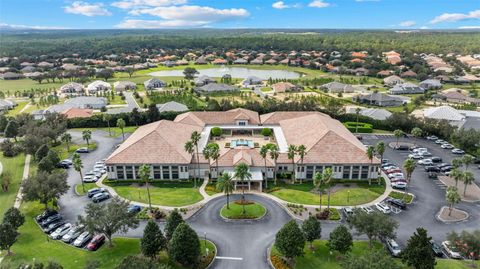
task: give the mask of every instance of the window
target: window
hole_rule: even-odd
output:
[[[343,169],[343,178],[349,179],[350,177],[350,172],[351,166],[344,166]]]
[[[315,173],[317,173],[317,172],[321,174],[323,171],[323,166],[316,166],[315,169]]]
[[[369,166],[362,166],[361,177],[361,179],[368,179],[369,175]]]
[[[135,166],[134,169],[135,167],[135,175],[136,179],[140,179],[140,173],[139,175],[140,170],[139,166]]]
[[[125,179],[124,171],[124,167],[122,166],[117,166],[117,179]]]
[[[165,179],[170,179],[170,166],[162,166],[162,178]]]
[[[153,166],[153,173],[154,179],[161,179],[161,170],[160,166]]]
[[[125,166],[126,174],[126,179],[133,179],[133,167],[131,166]]]
[[[306,174],[306,178],[308,179],[312,179],[313,178],[314,166],[307,166]]]
[[[357,179],[359,178],[360,170],[360,166],[353,166],[352,173],[352,179]]]
[[[172,179],[178,179],[179,177],[179,170],[178,166],[171,166]]]
[[[239,126],[246,126],[247,124],[247,122],[245,121],[239,121],[237,122]]]

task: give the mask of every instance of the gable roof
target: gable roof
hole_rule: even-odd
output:
[[[157,104],[156,107],[158,108],[159,112],[173,111],[178,112],[188,111],[189,110],[187,106],[181,103],[179,103],[174,101],[170,101],[162,104]]]
[[[222,112],[223,111],[201,111],[189,112],[181,114],[176,117],[174,121],[183,123],[196,125],[200,126],[220,124],[219,125],[231,124],[235,124],[235,120],[248,120],[251,125],[260,124],[259,116],[257,112],[241,108],[234,109]]]
[[[240,147],[226,151],[219,157],[218,162],[219,167],[225,166],[230,167],[240,163],[244,163],[250,166],[264,166],[264,160],[258,151],[258,149],[253,149],[246,147]],[[267,166],[270,167],[274,165],[272,161],[268,156],[266,159]],[[211,164],[215,164],[213,160],[211,160]]]
[[[191,163],[192,156],[184,150],[184,144],[190,137],[193,131],[201,132],[202,128],[197,126],[164,120],[162,120],[139,127],[125,142],[110,155],[106,161],[107,164],[123,163],[136,164],[149,163],[147,164],[158,163],[187,164]]]
[[[321,114],[319,112],[313,111],[276,111],[278,112],[273,112],[266,114],[264,114],[260,115],[260,119],[262,124],[264,125],[277,124],[282,120],[296,118],[313,114],[317,113]]]

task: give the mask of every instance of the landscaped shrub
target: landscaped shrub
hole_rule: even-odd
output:
[[[264,136],[271,136],[272,132],[270,128],[264,128],[261,130],[261,134]]]
[[[282,258],[276,255],[272,255],[271,257],[271,261],[275,269],[290,269],[290,268],[285,262]]]
[[[256,203],[254,201],[246,200],[236,200],[234,203],[238,205],[248,205]]]
[[[368,123],[364,123],[360,122],[357,124],[357,122],[345,122],[344,124],[347,129],[352,132],[354,132],[356,131],[360,133],[372,133],[373,131],[373,125]]]
[[[219,127],[214,127],[211,129],[211,133],[212,135],[217,137],[222,135],[222,129]]]
[[[326,210],[324,210],[321,212],[316,214],[316,218],[322,220],[327,220],[329,217],[330,213],[329,211],[325,209]]]

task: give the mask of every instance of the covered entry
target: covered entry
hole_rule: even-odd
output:
[[[235,190],[242,190],[242,188],[249,191],[253,190],[262,192],[262,184],[263,180],[262,169],[260,168],[254,167],[250,167],[249,171],[252,176],[250,180],[240,181],[239,179],[235,178],[235,173],[233,169],[224,170],[224,173],[229,173],[230,177],[231,175],[235,184]]]

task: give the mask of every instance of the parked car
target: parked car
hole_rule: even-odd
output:
[[[442,162],[442,158],[440,157],[434,156],[436,157],[432,157],[431,159],[433,163],[441,163]]]
[[[464,151],[460,149],[455,148],[450,151],[454,154],[462,155],[465,154],[465,151]]]
[[[58,168],[61,168],[66,169],[70,168],[70,165],[62,161],[56,164],[57,169]]]
[[[129,205],[127,209],[127,212],[130,213],[137,213],[141,211],[142,209],[142,207],[141,206],[132,204],[133,205]]]
[[[462,257],[461,255],[455,246],[449,241],[443,241],[442,244],[442,246],[449,257],[453,259],[462,259]]]
[[[90,242],[91,237],[92,237],[88,231],[85,231],[76,238],[73,244],[74,246],[79,247],[83,247],[89,240]]]
[[[92,175],[87,175],[83,177],[83,182],[88,183],[93,183],[97,181],[98,179],[97,180],[96,176]]]
[[[391,165],[387,166],[381,168],[385,171],[393,169],[397,169],[400,170],[400,168],[398,166],[394,165]]]
[[[423,160],[419,160],[417,163],[421,165],[432,165],[433,163],[432,159],[421,159]]]
[[[432,156],[432,153],[431,153],[427,151],[427,152],[418,153],[423,157],[427,157]]]
[[[391,239],[387,239],[386,242],[386,246],[390,253],[395,257],[399,257],[400,254],[402,250],[401,248],[395,240]]]
[[[443,173],[451,171],[453,168],[453,166],[449,165],[448,166],[444,166],[440,168],[441,172],[445,172]]]
[[[101,247],[105,241],[105,235],[101,234],[97,235],[95,235],[86,248],[89,250],[94,251]]]
[[[429,172],[428,174],[428,178],[435,179],[439,178],[438,177],[438,174],[435,172]]]
[[[405,189],[407,187],[407,183],[403,181],[394,181],[396,182],[391,182],[391,187],[395,189]]]
[[[61,240],[66,243],[70,243],[74,241],[79,235],[83,233],[84,229],[84,226],[80,225],[78,226],[74,226],[63,236]]]
[[[388,174],[388,178],[402,177],[403,179],[404,175],[404,174],[400,172],[396,173],[392,173]]]
[[[407,207],[406,203],[402,200],[393,198],[389,198],[388,200],[387,198],[387,202],[391,205],[399,208],[403,210],[405,210]]]
[[[64,225],[66,221],[60,220],[53,222],[43,228],[43,231],[48,234],[52,233],[53,232],[58,228]]]
[[[89,149],[85,148],[87,147],[81,147],[83,148],[79,148],[75,151],[78,153],[89,153]]]
[[[441,148],[444,149],[453,149],[454,148],[453,145],[452,145],[448,143],[445,143],[441,145]]]
[[[103,192],[107,192],[108,191],[104,188],[93,188],[95,189],[91,189],[87,191],[87,194],[88,198],[91,198],[96,194]]]
[[[434,142],[437,144],[442,144],[447,143],[447,141],[440,139],[439,139]]]
[[[426,139],[429,140],[434,140],[432,141],[438,140],[438,137],[434,135],[430,135],[432,136],[427,136]]]
[[[65,224],[61,226],[51,233],[50,236],[52,239],[56,240],[60,239],[71,229],[72,225],[69,223],[65,223]]]
[[[397,173],[401,173],[402,171],[400,169],[396,168],[392,169],[389,169],[385,171],[387,175],[388,174]]]
[[[353,209],[354,208],[348,207],[344,207],[343,210],[343,212],[347,221],[349,221],[351,217],[352,217],[356,214],[355,213]]]
[[[53,215],[55,215],[59,213],[55,210],[48,209],[46,210],[41,214],[39,215],[34,219],[38,222],[36,223],[40,223],[47,218]]]
[[[382,203],[376,203],[375,205],[378,210],[385,214],[389,214],[391,212],[391,208],[387,205],[385,203],[381,202]]]
[[[435,256],[442,258],[444,255],[441,247],[442,246],[438,245],[433,239],[429,241],[431,248]]]
[[[49,217],[45,219],[40,223],[42,227],[45,227],[54,222],[58,221],[62,219],[61,214],[60,216],[57,212],[57,214],[49,216]]]
[[[409,153],[408,158],[415,159],[422,159],[423,157],[423,156],[417,153],[412,153],[414,154],[410,154]]]
[[[109,199],[110,197],[109,193],[105,192],[100,192],[102,193],[98,193],[93,196],[92,199],[93,202],[96,203]]]
[[[102,170],[98,169],[95,169],[92,171],[96,179],[97,180],[101,178],[102,176]]]
[[[389,163],[389,159],[382,159],[382,164]]]
[[[362,206],[361,209],[362,210],[368,214],[370,214],[374,211],[371,207],[367,206]]]
[[[436,165],[440,168],[447,166],[451,166],[451,164],[447,163],[443,163]]]
[[[396,151],[397,150],[400,150],[404,151],[409,150],[409,147],[406,145],[397,145],[399,146],[395,146]]]
[[[424,168],[426,172],[440,172],[440,168],[438,166],[432,165],[427,165],[429,166],[425,166]]]
[[[426,148],[414,148],[412,151],[413,153],[422,154],[425,152],[428,152],[428,149]]]

